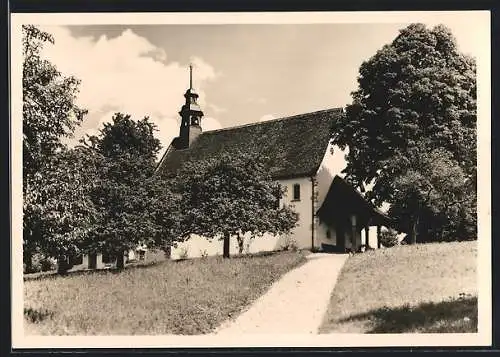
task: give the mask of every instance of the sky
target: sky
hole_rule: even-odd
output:
[[[158,128],[157,135],[165,149],[178,134],[180,118],[178,113],[184,100],[183,94],[189,86],[189,63],[194,64],[193,77],[194,87],[200,95],[199,101],[205,115],[201,123],[203,130],[211,130],[330,108],[343,107],[351,102],[350,93],[356,89],[359,66],[385,44],[390,43],[408,23],[383,23],[334,24],[281,24],[149,25],[81,25],[61,26],[45,25],[40,27],[54,36],[55,44],[44,48],[44,54],[64,75],[73,75],[81,80],[78,104],[90,111],[84,122],[76,131],[73,143],[86,133],[93,134],[119,110],[137,119],[149,116]],[[462,18],[444,24],[452,30],[460,50],[474,56],[478,50],[478,33],[465,25]]]

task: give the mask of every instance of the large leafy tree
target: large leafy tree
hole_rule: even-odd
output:
[[[279,183],[273,180],[266,169],[265,158],[255,158],[242,154],[224,154],[220,158],[203,162],[196,162],[184,165],[178,176],[178,192],[182,195],[181,207],[183,214],[182,224],[185,236],[190,233],[212,238],[218,237],[223,240],[223,257],[230,257],[230,236],[238,237],[241,251],[244,233],[249,233],[253,236],[258,236],[265,233],[278,234],[285,234],[295,227],[298,217],[296,213],[289,207],[279,207],[278,203],[283,191]]]
[[[101,165],[95,189],[92,194],[92,198],[100,213],[101,221],[93,231],[93,237],[88,246],[90,250],[108,253],[117,257],[117,267],[122,269],[124,264],[123,253],[140,245],[145,245],[152,249],[169,247],[178,236],[179,222],[178,196],[172,193],[166,181],[154,173],[156,165],[156,157],[161,147],[158,139],[154,137],[155,125],[146,118],[139,120],[132,120],[130,116],[117,112],[113,117],[111,123],[106,123],[97,136],[89,136],[82,142],[86,147],[100,156]]]
[[[40,180],[38,190],[30,192],[37,194],[30,198],[30,204],[25,207],[25,220],[33,220],[32,226],[37,228],[37,232],[43,239],[38,242],[39,247],[44,254],[53,257],[57,257],[59,262],[58,266],[60,273],[70,268],[69,262],[71,257],[87,252],[87,246],[91,233],[100,221],[99,212],[92,199],[92,194],[96,189],[97,179],[101,166],[101,161],[98,156],[82,147],[77,147],[73,149],[63,149],[55,154],[45,163],[43,171],[36,177]]]
[[[442,208],[430,203],[422,186],[430,170],[439,170],[443,166],[448,173],[459,172],[464,181],[474,184],[476,173],[476,66],[474,60],[458,51],[455,39],[447,28],[441,25],[430,29],[421,24],[413,24],[401,30],[392,43],[386,45],[359,67],[358,89],[352,93],[353,101],[346,109],[346,116],[334,123],[332,130],[332,142],[344,150],[348,146],[347,165],[344,171],[347,179],[363,190],[369,183],[374,185],[365,195],[379,205],[385,202],[396,205],[394,212],[399,221],[414,221],[410,226],[426,224],[418,216],[425,211],[433,217],[447,215]],[[471,202],[459,202],[452,205],[470,211],[461,215],[470,217],[475,209],[475,185],[462,186],[463,190],[467,189]],[[455,181],[445,180],[438,185],[440,189],[432,189],[432,195],[441,192],[441,198],[445,199],[448,191],[456,189]],[[438,149],[445,153],[446,163],[432,164],[431,152]],[[442,176],[442,173],[432,171],[432,175]],[[401,173],[403,167],[408,170]]]
[[[53,181],[46,184],[45,180],[55,155],[64,149],[63,138],[72,136],[74,129],[82,121],[86,111],[78,107],[75,103],[78,92],[79,80],[73,77],[61,74],[54,65],[42,57],[42,51],[43,47],[54,42],[53,36],[31,25],[22,25],[23,72],[23,216],[23,250],[25,263],[30,270],[32,253],[49,237],[43,233],[48,231],[43,225],[47,217],[44,206],[47,200],[54,199],[47,194],[56,194],[58,190],[49,191],[45,185],[52,187]]]

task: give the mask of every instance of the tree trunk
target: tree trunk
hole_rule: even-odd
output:
[[[411,221],[410,226],[409,238],[409,242],[408,243],[412,245],[415,244],[416,244],[417,236],[417,231],[418,217],[414,217]]]
[[[124,252],[122,251],[121,253],[117,254],[116,268],[120,270],[124,269]]]
[[[23,255],[23,262],[25,265],[25,273],[31,273],[33,269],[32,252],[24,246]]]
[[[377,227],[377,248],[380,249],[381,247],[381,227],[379,224]]]
[[[367,224],[365,227],[365,250],[369,250],[370,248],[369,234],[369,230],[370,226]]]
[[[58,264],[57,273],[60,274],[66,274],[70,267],[70,266],[68,263],[68,258],[64,256],[59,256],[58,259]]]
[[[169,243],[168,242],[164,248],[164,251],[166,259],[171,259],[171,244]]]
[[[223,242],[223,257],[225,258],[229,258],[230,256],[230,236],[228,233],[224,235]]]
[[[244,249],[244,237],[239,235],[238,234],[237,238],[239,254],[242,254]]]

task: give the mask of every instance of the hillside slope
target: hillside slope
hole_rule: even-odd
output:
[[[129,268],[121,272],[111,270],[101,271],[78,272],[64,276],[49,276],[24,281],[24,322],[26,334],[47,335],[142,335],[175,334],[188,335],[208,333],[232,316],[239,314],[242,310],[269,289],[272,284],[288,271],[306,262],[305,253],[288,251],[226,259],[219,257],[211,257],[178,261],[166,261],[149,266]]]
[[[442,332],[477,332],[477,242],[469,242],[438,243],[410,246],[401,246],[368,252],[351,257],[344,266],[332,295],[329,307],[319,332],[380,333]]]

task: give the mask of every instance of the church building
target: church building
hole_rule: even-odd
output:
[[[307,249],[344,252],[348,250],[359,251],[366,249],[379,247],[378,237],[381,226],[388,226],[391,219],[364,199],[362,195],[339,176],[332,172],[330,165],[330,135],[331,123],[344,113],[342,108],[329,109],[266,121],[209,131],[203,131],[201,125],[204,113],[198,104],[198,95],[192,87],[192,67],[190,73],[190,87],[184,94],[185,102],[180,111],[181,120],[179,136],[173,139],[160,161],[157,170],[163,174],[174,175],[181,166],[189,161],[200,160],[218,157],[224,152],[229,154],[242,151],[253,155],[262,154],[272,159],[269,169],[273,178],[286,188],[286,192],[280,201],[280,205],[290,205],[299,215],[298,226],[286,237],[264,236],[250,243],[247,252],[254,252],[279,249],[290,241],[300,249]],[[191,237],[187,242],[181,243],[190,256],[222,254],[222,243],[218,241],[210,241],[202,237]],[[237,250],[236,237],[231,243],[231,254],[235,254]],[[174,249],[171,254],[174,259],[176,254]]]

